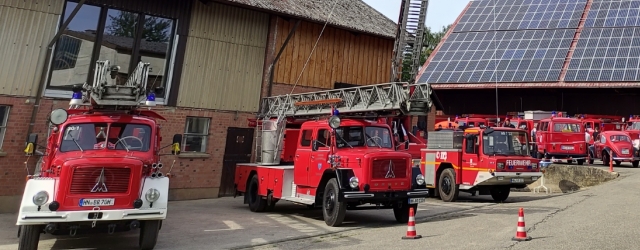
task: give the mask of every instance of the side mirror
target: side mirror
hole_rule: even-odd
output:
[[[31,155],[34,153],[38,138],[38,134],[36,133],[32,133],[28,136],[27,143],[27,144],[24,151],[27,155]]]
[[[172,154],[177,155],[181,154],[180,153],[180,144],[182,141],[182,135],[180,134],[176,134],[173,136],[172,149]]]
[[[319,146],[318,147],[318,142],[317,140],[313,140],[312,143],[312,151],[317,151]]]

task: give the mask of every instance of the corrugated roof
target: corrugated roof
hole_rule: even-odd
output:
[[[326,22],[334,3],[336,4],[335,8],[328,22],[329,25],[375,35],[391,38],[395,38],[397,24],[367,4],[360,0],[280,0],[276,1],[270,0],[216,0],[216,2],[243,5],[296,17],[311,21],[323,23]]]

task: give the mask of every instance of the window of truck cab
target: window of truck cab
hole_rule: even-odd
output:
[[[497,130],[492,133],[488,134],[483,134],[482,138],[483,150],[484,155],[495,155],[522,156],[529,156],[529,145],[527,133],[523,131],[501,131]]]
[[[151,127],[145,124],[125,123],[78,123],[74,124],[69,124],[65,126],[60,145],[60,152],[66,152],[107,149],[112,150],[134,151],[143,152],[148,152],[152,141],[151,135]]]
[[[363,146],[378,148],[393,148],[393,143],[389,129],[385,127],[371,126],[344,126],[336,129],[336,144],[338,148],[353,147],[365,147]]]

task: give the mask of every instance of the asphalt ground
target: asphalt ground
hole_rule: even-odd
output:
[[[505,203],[494,203],[490,196],[473,196],[461,192],[459,202],[446,203],[436,199],[430,199],[420,205],[416,214],[416,231],[424,238],[416,240],[400,240],[406,233],[407,225],[395,222],[392,210],[367,210],[347,211],[344,225],[336,228],[326,226],[322,218],[323,211],[281,201],[273,212],[251,213],[240,197],[171,202],[168,217],[163,224],[156,249],[336,249],[360,247],[374,247],[378,249],[394,248],[398,246],[407,247],[447,249],[492,249],[508,247],[517,249],[527,246],[537,249],[632,249],[640,243],[636,238],[639,229],[633,225],[640,217],[633,215],[640,202],[639,193],[632,188],[640,186],[640,169],[630,168],[630,164],[624,163],[622,167],[615,167],[622,177],[608,183],[568,194],[551,194],[524,192],[514,192]],[[52,237],[42,234],[39,249],[137,249],[138,230],[110,235],[105,234]],[[0,214],[0,250],[17,248],[17,237],[16,214]],[[517,243],[510,240],[515,234],[518,210],[520,206],[524,208],[527,227],[534,241]],[[608,234],[621,242],[613,244],[603,237],[601,245],[592,241],[599,239]]]

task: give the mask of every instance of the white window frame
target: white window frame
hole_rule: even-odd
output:
[[[207,151],[209,132],[212,118],[210,117],[187,116],[185,120],[185,125],[182,144],[182,148],[181,150],[186,153],[206,153]],[[185,149],[187,145],[186,143],[188,135],[193,136],[203,137],[202,143],[202,147],[203,151],[189,151],[185,150]],[[204,134],[202,133],[187,133],[190,121],[190,119],[205,119],[207,122],[204,129]]]
[[[5,137],[8,124],[8,118],[11,110],[11,106],[7,105],[0,105],[0,107],[6,107],[5,117],[0,117],[0,119],[2,119],[4,125],[0,125],[0,151],[4,151],[3,146],[3,144]]]
[[[156,99],[156,104],[161,105],[167,105],[168,97],[171,90],[172,81],[174,68],[175,68],[175,61],[177,46],[179,42],[179,36],[176,31],[176,33],[173,38],[173,47],[170,55],[168,65],[167,63],[169,69],[167,73],[168,76],[166,80],[166,87],[164,95],[162,98],[158,97]],[[52,70],[52,66],[53,58],[56,52],[56,44],[54,43],[51,53],[46,76],[45,87],[41,95],[45,97],[67,99],[71,99],[72,91],[68,90],[62,90],[48,89],[49,80],[49,76]],[[179,20],[175,19],[174,23],[176,28],[179,27]],[[57,22],[59,24],[64,17],[60,15]],[[56,33],[59,31],[60,25],[56,25]],[[139,103],[143,103],[147,100],[143,100]],[[93,74],[89,73],[90,78]]]

